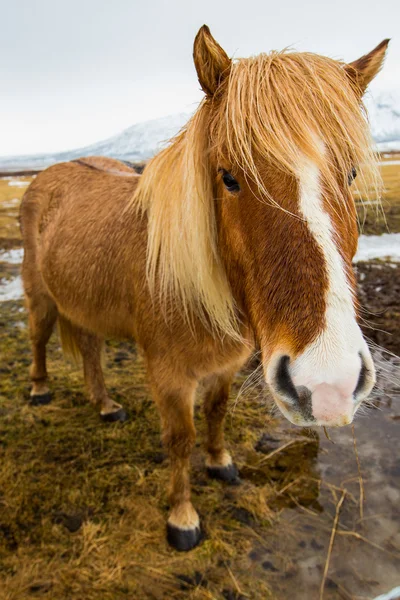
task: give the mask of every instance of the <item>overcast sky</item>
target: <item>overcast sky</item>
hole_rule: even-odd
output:
[[[15,0],[0,0],[1,16],[0,57],[0,155],[66,150],[104,139],[137,122],[162,116],[194,107],[201,97],[192,59],[192,43],[198,28],[204,23],[209,25],[213,34],[229,55],[239,57],[291,46],[299,50],[307,50],[350,61],[369,51],[387,36],[392,38],[384,70],[373,84],[372,93],[400,88],[400,0],[332,0],[328,3],[321,0]]]

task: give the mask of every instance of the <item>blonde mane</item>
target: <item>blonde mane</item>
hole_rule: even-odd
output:
[[[260,200],[274,204],[257,166],[264,161],[298,177],[302,155],[310,159],[319,167],[327,198],[338,212],[346,210],[342,189],[353,167],[357,168],[359,175],[376,194],[379,184],[379,176],[367,120],[354,84],[345,71],[344,63],[310,53],[275,52],[235,61],[213,99],[205,99],[182,132],[172,140],[169,146],[150,161],[143,174],[132,202],[134,206],[148,215],[147,275],[152,292],[157,289],[164,303],[167,299],[180,300],[188,317],[196,313],[220,333],[236,335],[238,330],[234,302],[228,281],[218,253],[214,205],[216,172],[211,165],[211,155],[230,164],[234,173],[239,167],[257,186]],[[328,151],[324,152],[317,140],[322,140]]]

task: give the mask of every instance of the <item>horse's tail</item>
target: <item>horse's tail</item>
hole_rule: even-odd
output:
[[[74,327],[68,319],[63,316],[59,314],[58,319],[58,328],[61,341],[62,348],[64,356],[71,358],[74,362],[78,363],[81,358],[81,354],[76,338],[75,331]]]

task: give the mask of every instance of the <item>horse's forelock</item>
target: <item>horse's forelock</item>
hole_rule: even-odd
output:
[[[327,189],[327,197],[340,203],[343,198],[341,183],[346,180],[351,169],[356,166],[359,172],[358,182],[375,197],[379,196],[380,180],[372,140],[364,110],[352,80],[348,77],[344,63],[310,53],[273,52],[246,59],[241,59],[234,64],[227,79],[224,83],[225,92],[213,106],[211,122],[211,137],[213,145],[220,157],[243,170],[247,177],[257,184],[260,197],[271,203],[275,203],[261,177],[257,164],[268,162],[298,178],[302,157],[306,157],[318,166]],[[318,140],[322,140],[329,152],[322,152]]]

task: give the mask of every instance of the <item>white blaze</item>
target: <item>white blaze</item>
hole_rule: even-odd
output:
[[[304,159],[299,175],[299,205],[300,215],[304,218],[313,237],[324,257],[328,281],[328,288],[326,294],[326,309],[324,330],[313,343],[309,345],[303,354],[290,364],[290,374],[296,386],[305,385],[312,393],[318,384],[327,384],[335,386],[340,389],[343,396],[350,396],[356,387],[361,367],[360,351],[365,358],[367,368],[373,368],[368,348],[357,323],[353,299],[353,293],[347,278],[345,265],[335,242],[335,231],[330,216],[325,209],[320,182],[319,169],[311,160]]]

